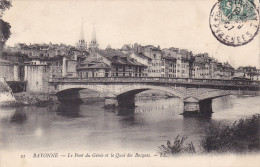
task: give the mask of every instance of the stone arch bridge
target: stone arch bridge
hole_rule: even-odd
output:
[[[90,89],[104,94],[108,101],[112,101],[120,106],[133,107],[135,106],[134,99],[135,95],[143,91],[150,90],[157,90],[167,92],[176,96],[183,100],[184,104],[184,113],[202,112],[212,112],[211,105],[212,99],[223,96],[230,95],[259,95],[260,85],[260,81],[236,80],[205,79],[174,78],[156,78],[152,77],[142,78],[113,77],[109,78],[54,78],[49,80],[49,92],[57,95],[59,101],[63,102],[80,100],[79,91],[83,89]]]

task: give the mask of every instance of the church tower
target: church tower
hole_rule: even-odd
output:
[[[82,51],[88,50],[87,49],[87,43],[84,38],[84,32],[83,19],[82,20],[81,29],[79,41],[77,42],[76,47]]]
[[[94,49],[99,47],[99,45],[96,38],[95,25],[95,20],[94,23],[92,35],[91,41],[89,45],[89,49]]]

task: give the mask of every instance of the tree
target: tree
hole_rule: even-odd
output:
[[[11,27],[9,23],[4,21],[3,19],[2,21],[2,16],[5,10],[10,8],[11,6],[12,8],[11,0],[0,0],[0,50],[2,50],[5,43],[9,38],[11,34],[10,29]]]
[[[12,7],[11,1],[9,0],[0,0],[0,5],[1,15],[6,9],[10,9],[8,8]]]
[[[5,20],[0,19],[0,46],[2,48],[1,46],[3,46],[7,40],[7,38],[8,40],[11,34],[10,29],[11,27],[9,23],[4,21]]]

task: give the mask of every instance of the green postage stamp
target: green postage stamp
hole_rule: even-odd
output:
[[[257,15],[253,1],[245,0],[222,0],[220,1],[221,11],[221,22],[234,21],[252,20],[256,20],[257,19]]]

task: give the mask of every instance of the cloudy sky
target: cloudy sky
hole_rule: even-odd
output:
[[[95,21],[97,38],[101,48],[105,48],[109,44],[114,48],[121,48],[123,44],[133,44],[136,42],[143,45],[151,44],[156,46],[160,45],[161,48],[172,47],[185,48],[194,52],[194,53],[207,52],[212,56],[221,61],[229,61],[233,66],[248,65],[259,66],[259,49],[260,45],[259,38],[259,34],[248,44],[238,47],[232,47],[221,44],[212,34],[209,25],[209,15],[212,8],[217,0],[190,0],[154,1],[150,0],[142,1],[117,1],[119,0],[107,1],[59,0],[13,0],[13,6],[10,10],[6,11],[3,19],[9,22],[12,26],[11,30],[12,34],[6,45],[12,46],[16,43],[20,42],[27,43],[62,43],[74,45],[79,38],[82,18],[84,22],[85,41],[90,42],[93,26],[94,19]]]

